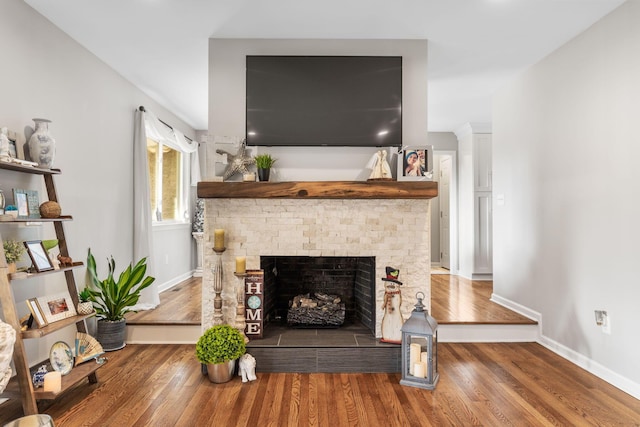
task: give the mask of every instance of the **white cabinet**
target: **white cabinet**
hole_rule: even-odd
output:
[[[483,192],[492,191],[492,147],[491,149],[492,138],[491,134],[475,134],[473,137],[474,181],[475,191],[479,191]]]

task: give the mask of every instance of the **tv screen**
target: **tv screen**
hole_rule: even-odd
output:
[[[246,56],[246,135],[247,145],[264,146],[369,146],[373,147],[402,146],[402,57],[384,56]]]

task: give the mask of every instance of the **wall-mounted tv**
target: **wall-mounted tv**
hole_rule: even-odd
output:
[[[375,147],[402,146],[402,57],[394,56],[246,56],[246,145],[261,146],[366,146]]]

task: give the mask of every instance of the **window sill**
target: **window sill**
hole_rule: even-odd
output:
[[[177,229],[191,229],[191,222],[167,221],[161,222],[154,222],[152,225],[153,230],[163,231],[167,231]]]

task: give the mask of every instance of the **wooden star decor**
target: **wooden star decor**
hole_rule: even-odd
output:
[[[222,150],[216,150],[216,153],[221,154],[227,154],[227,166],[224,173],[223,178],[225,181],[237,173],[243,173],[241,174],[249,173],[248,166],[255,164],[255,159],[246,155],[246,140],[243,140],[240,144],[238,151],[235,155]]]

